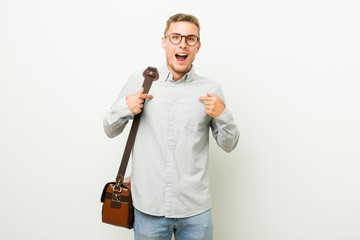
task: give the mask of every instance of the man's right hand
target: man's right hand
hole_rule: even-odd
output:
[[[150,99],[154,97],[150,94],[143,94],[144,88],[142,87],[139,91],[133,94],[127,96],[126,99],[127,104],[132,113],[135,115],[139,114],[142,110],[145,99],[149,98]]]

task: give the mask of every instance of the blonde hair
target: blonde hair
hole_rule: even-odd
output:
[[[199,21],[195,16],[188,14],[179,13],[172,16],[167,20],[166,27],[164,33],[165,36],[167,32],[172,22],[178,22],[182,21],[192,23],[196,25],[197,26],[199,35],[200,35],[200,25]]]

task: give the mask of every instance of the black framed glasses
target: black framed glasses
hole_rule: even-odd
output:
[[[169,37],[169,41],[173,44],[175,45],[179,44],[182,40],[183,36],[185,38],[185,42],[190,46],[193,46],[197,44],[200,40],[200,38],[198,36],[194,35],[189,35],[185,36],[178,33],[173,33],[163,36],[165,37]]]

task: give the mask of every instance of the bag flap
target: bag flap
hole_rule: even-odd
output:
[[[115,185],[117,183],[113,182],[110,182],[106,184],[103,189],[100,201],[103,203],[104,203],[105,199],[105,197],[108,185],[111,184]]]

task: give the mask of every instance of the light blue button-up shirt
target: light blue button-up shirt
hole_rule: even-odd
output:
[[[228,107],[215,119],[205,113],[204,101],[198,101],[200,96],[206,96],[206,93],[215,93],[225,101],[220,85],[195,73],[194,67],[180,80],[174,82],[171,74],[165,63],[159,70],[160,78],[153,83],[149,93],[155,97],[146,100],[133,149],[131,178],[132,182],[132,195],[134,207],[145,213],[157,216],[164,216],[172,218],[180,218],[192,216],[203,212],[211,208],[208,165],[209,161],[209,127],[218,145],[228,153],[236,147],[239,137],[239,132]],[[126,125],[133,115],[126,102],[125,97],[138,91],[143,83],[142,71],[136,71],[129,79],[123,88],[118,98],[104,117],[104,127],[106,134],[110,137],[114,137],[121,133]]]

